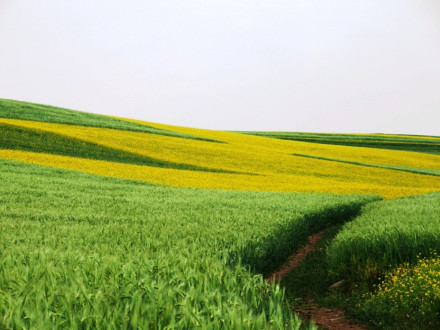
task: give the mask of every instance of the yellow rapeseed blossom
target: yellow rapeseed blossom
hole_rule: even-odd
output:
[[[337,145],[310,143],[284,140],[273,139],[262,137],[257,138],[269,140],[270,141],[262,141],[257,143],[268,147],[279,148],[282,150],[288,149],[290,153],[306,154],[310,155],[368,163],[372,164],[401,166],[430,169],[440,169],[440,155],[424,154],[414,152],[361,147],[354,147]],[[175,131],[181,133],[190,134],[208,138],[221,140],[233,143],[238,139],[230,135],[231,133],[226,132],[197,129],[145,122],[136,120],[128,120],[136,123],[145,124],[157,128]],[[248,143],[252,144],[253,138],[240,134],[240,143]],[[272,141],[278,140],[278,142]]]
[[[147,181],[153,183],[182,187],[186,187],[294,192],[314,192],[374,194],[389,198],[440,191],[440,177],[416,174],[387,169],[367,167],[302,157],[292,156],[292,153],[306,152],[312,155],[317,149],[324,150],[331,157],[337,158],[341,151],[354,155],[363,150],[366,158],[379,154],[384,158],[392,161],[394,152],[375,149],[322,145],[293,141],[287,141],[227,132],[194,129],[147,123],[150,126],[221,141],[225,143],[218,143],[153,134],[110,129],[6,119],[0,119],[0,122],[31,129],[36,129],[54,133],[149,157],[163,161],[187,164],[238,172],[242,174],[233,174],[183,170],[135,165],[23,151],[0,150],[0,157],[49,166],[77,170],[95,174]],[[430,168],[433,159],[438,156],[418,154],[419,167]],[[408,166],[404,157],[399,165]],[[404,155],[413,153],[399,152]],[[386,158],[387,153],[392,156]]]
[[[407,263],[403,264],[392,272],[386,275],[384,281],[378,285],[375,292],[366,294],[363,296],[366,309],[375,308],[392,311],[396,315],[400,315],[414,322],[420,321],[425,322],[436,321],[440,315],[438,308],[438,302],[440,302],[440,290],[439,286],[440,270],[440,258],[436,252],[432,252],[432,256],[428,258],[424,258],[418,257],[417,265],[411,266]],[[425,321],[425,315],[429,318]]]

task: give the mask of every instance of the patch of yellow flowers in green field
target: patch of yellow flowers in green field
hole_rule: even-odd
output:
[[[218,143],[160,135],[111,129],[58,124],[0,118],[0,122],[25,128],[45,131],[164,161],[187,164],[238,172],[239,174],[184,170],[138,165],[15,150],[0,150],[0,157],[42,165],[82,171],[107,176],[146,181],[157,184],[184,187],[291,192],[320,192],[350,194],[373,194],[391,198],[440,191],[440,177],[401,172],[388,169],[367,167],[303,157],[292,156],[293,153],[305,153],[315,155],[372,162],[385,165],[390,164],[423,168],[439,168],[440,156],[418,153],[416,158],[411,152],[329,145],[274,139],[229,132],[187,128],[135,121],[153,127],[225,142]]]
[[[419,255],[417,264],[412,266],[407,263],[400,266],[394,271],[385,275],[384,279],[377,286],[375,292],[364,295],[365,302],[363,307],[372,318],[376,318],[389,323],[407,321],[413,324],[416,322],[422,322],[433,326],[440,325],[440,256],[434,252],[431,257],[421,258]],[[378,317],[378,313],[383,314]]]

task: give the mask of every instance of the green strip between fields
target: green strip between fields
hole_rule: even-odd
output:
[[[417,174],[425,175],[440,176],[440,170],[423,169],[408,167],[397,166],[389,165],[385,165],[366,163],[359,162],[339,159],[311,155],[305,154],[293,153],[294,156],[310,158],[322,160],[326,161],[330,161],[349,164],[362,166],[369,167],[380,168],[393,170],[400,171]]]
[[[244,134],[287,140],[312,143],[349,146],[356,147],[362,147],[383,149],[404,151],[419,152],[437,155],[440,155],[440,140],[436,139],[427,139],[398,136],[394,136],[390,137],[386,136],[367,136],[351,134],[344,135],[338,134],[301,133],[277,132],[238,132]]]
[[[210,168],[194,165],[160,160],[145,156],[81,140],[81,139],[67,137],[60,134],[25,128],[18,126],[0,123],[0,149],[29,151],[33,152],[76,157],[89,159],[100,160],[122,163],[184,170],[224,173],[231,173],[238,174],[239,172]]]
[[[16,119],[52,123],[101,128],[105,128],[129,131],[147,133],[209,142],[220,143],[226,143],[222,141],[185,134],[157,128],[107,116],[72,110],[45,105],[4,99],[0,99],[0,118]]]

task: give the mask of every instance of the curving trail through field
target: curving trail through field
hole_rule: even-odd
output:
[[[331,330],[360,330],[367,329],[365,325],[356,324],[345,316],[345,311],[341,310],[318,307],[311,298],[304,298],[302,301],[301,308],[292,308],[295,313],[300,315],[301,318],[305,320],[313,320],[314,323],[320,327]],[[270,283],[281,280],[284,277],[290,272],[301,264],[308,254],[312,252],[315,248],[316,244],[320,241],[327,229],[326,229],[309,236],[308,243],[302,248],[290,256],[287,260],[281,267],[266,278],[266,281]]]
[[[288,259],[279,269],[266,278],[266,281],[270,283],[281,280],[284,277],[291,271],[295,268],[301,264],[301,263],[310,252],[312,252],[315,247],[315,245],[319,242],[326,230],[323,230],[310,236],[309,237],[308,244],[292,255]]]

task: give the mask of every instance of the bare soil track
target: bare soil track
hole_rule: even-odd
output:
[[[311,298],[304,298],[301,302],[301,307],[292,308],[294,312],[300,315],[304,319],[311,320],[320,327],[331,330],[337,329],[344,330],[362,330],[368,327],[354,323],[345,316],[345,311],[318,307]],[[285,277],[289,272],[298,267],[308,254],[313,251],[316,245],[321,239],[326,230],[324,230],[309,236],[308,244],[292,255],[288,259],[279,269],[267,277],[266,280],[270,283],[274,281],[278,281]]]

